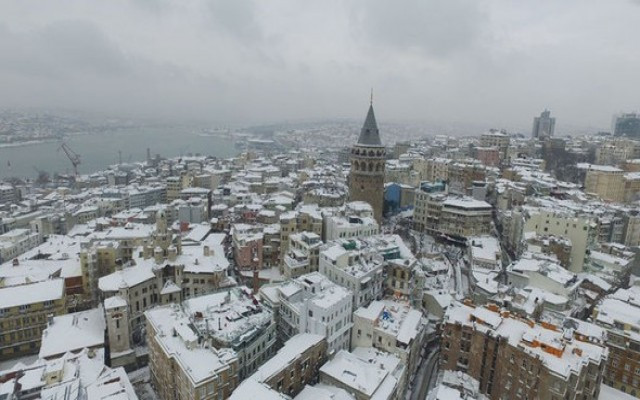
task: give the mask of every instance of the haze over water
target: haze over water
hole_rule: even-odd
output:
[[[119,159],[118,151],[122,150],[122,162],[145,161],[147,146],[151,149],[152,156],[159,154],[165,157],[174,157],[190,153],[223,157],[233,156],[236,152],[232,140],[211,136],[203,136],[195,129],[178,127],[164,128],[145,127],[116,130],[118,131],[73,136],[67,139],[68,145],[82,157],[78,173],[85,174],[104,169],[113,164],[117,164]],[[0,148],[0,178],[12,177],[33,178],[37,176],[36,168],[47,171],[52,175],[56,173],[72,173],[71,163],[62,150],[58,151],[61,142],[46,142],[22,146]]]

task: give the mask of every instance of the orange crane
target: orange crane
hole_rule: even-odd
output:
[[[58,152],[61,148],[62,149],[73,165],[74,175],[76,178],[78,175],[78,166],[81,162],[80,157],[80,155],[73,151],[67,144],[63,142],[61,146],[59,147]]]

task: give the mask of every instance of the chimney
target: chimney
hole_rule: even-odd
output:
[[[12,263],[14,267],[15,267],[19,266],[19,262],[18,258],[14,258]]]
[[[173,262],[176,260],[177,256],[177,248],[173,245],[168,248],[168,260]]]
[[[210,247],[206,245],[203,248],[203,253],[205,257],[211,256],[210,255]]]
[[[143,258],[146,260],[150,258],[151,257],[152,249],[148,244],[144,244],[143,247]]]
[[[259,271],[257,265],[254,265],[253,274],[253,293],[254,295],[258,293],[259,285]]]
[[[154,249],[154,257],[156,264],[161,264],[163,260],[164,256],[162,248],[160,248],[159,246]]]

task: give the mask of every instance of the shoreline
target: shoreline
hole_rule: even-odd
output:
[[[0,144],[0,148],[4,148],[25,147],[40,144],[56,142],[62,140],[57,138],[55,139],[50,139],[32,140],[17,142],[6,143],[2,143]]]

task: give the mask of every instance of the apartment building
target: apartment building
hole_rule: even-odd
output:
[[[623,215],[624,227],[624,238],[622,243],[626,246],[632,247],[633,246],[640,246],[640,212],[636,210],[626,213]]]
[[[161,399],[190,400],[215,400],[229,397],[238,384],[239,362],[234,351],[226,348],[218,349],[211,343],[212,339],[199,336],[192,324],[191,318],[176,305],[168,305],[155,308],[146,312],[146,333],[149,355],[149,366],[152,386]]]
[[[10,185],[6,184],[0,184],[0,204],[11,204],[15,202],[18,197],[16,195],[16,191],[14,187]]]
[[[277,317],[278,335],[282,343],[299,333],[308,333],[321,335],[326,338],[328,354],[333,354],[342,349],[348,349],[350,341],[350,332],[352,324],[352,295],[350,291],[332,282],[323,275],[317,272],[313,272],[284,283],[272,286],[265,286],[260,289],[261,297],[269,302]]]
[[[181,246],[181,240],[176,240],[164,229],[160,229],[154,236],[154,240],[136,251],[131,261],[121,269],[98,279],[99,298],[104,300],[105,310],[111,305],[117,308],[116,314],[121,315],[120,304],[124,303],[127,319],[123,321],[123,326],[114,331],[108,323],[108,334],[111,340],[119,342],[124,339],[114,340],[113,335],[128,336],[131,346],[141,343],[144,320],[144,312],[153,306],[175,302],[235,286],[235,280],[229,276],[229,262],[226,258],[219,236],[210,236],[202,244],[190,246]],[[110,354],[115,363],[114,356],[129,356],[130,349]],[[129,357],[119,364],[130,362]]]
[[[375,235],[379,233],[379,225],[373,215],[373,208],[367,203],[363,201],[355,201],[348,203],[335,214],[326,216],[324,222],[325,227],[324,232],[324,241],[330,241],[339,239],[363,237]]]
[[[470,304],[453,303],[449,308],[443,323],[440,367],[445,370],[460,371],[479,381],[480,391],[493,399],[576,399],[594,400],[599,398],[600,386],[607,361],[608,349],[603,345],[581,335],[573,328],[562,328],[546,323],[539,325],[529,320],[516,317],[492,304],[486,307],[476,307]]]
[[[424,172],[421,179],[432,182],[440,181],[444,181],[448,180],[449,164],[453,161],[446,158],[433,158],[431,159],[427,159],[423,168]]]
[[[442,182],[438,182],[434,183],[425,181],[421,183],[414,196],[414,208],[413,225],[416,230],[428,232],[436,232],[438,227],[440,214],[442,209],[442,202],[446,195],[446,184]]]
[[[404,259],[401,258],[388,260],[385,267],[386,273],[386,281],[385,285],[387,294],[393,295],[396,298],[409,299],[416,285],[414,281],[415,277],[414,269],[417,263],[417,259]]]
[[[180,190],[180,199],[187,201],[193,200],[195,203],[199,203],[195,200],[200,200],[200,206],[204,208],[205,212],[205,216],[202,217],[202,220],[207,220],[211,218],[211,214],[210,210],[212,205],[212,197],[213,195],[211,190],[206,188],[196,187],[188,187]]]
[[[370,400],[374,399],[399,400],[403,398],[406,388],[406,368],[399,358],[392,354],[377,350],[373,348],[365,348],[359,347],[350,352],[342,350],[320,368],[320,383],[342,389],[349,393],[357,400]]]
[[[260,226],[245,224],[234,224],[232,227],[233,232],[232,237],[234,260],[237,268],[241,270],[247,270],[262,269],[263,265],[263,255],[264,233],[263,228]]]
[[[500,157],[503,158],[506,156],[506,152],[509,146],[510,142],[510,136],[504,131],[495,130],[491,130],[484,133],[480,136],[480,147],[494,147],[499,149],[500,153]]]
[[[147,224],[133,223],[128,223],[123,226],[106,227],[100,231],[95,231],[86,237],[86,241],[91,242],[105,242],[110,241],[117,242],[120,249],[122,260],[125,262],[131,260],[136,249],[148,243],[154,233],[158,231],[157,226]]]
[[[552,235],[546,235],[528,234],[526,240],[526,251],[533,253],[542,254],[557,259],[558,263],[565,269],[569,269],[571,264],[571,254],[572,246],[571,241],[563,237]]]
[[[414,211],[414,229],[434,235],[447,235],[452,239],[463,240],[468,237],[485,235],[490,233],[492,228],[492,216],[493,208],[489,203],[466,196],[449,195],[445,194],[445,185],[424,184],[416,191]]]
[[[312,204],[307,205],[302,205],[298,210],[282,213],[279,218],[280,230],[280,253],[279,260],[282,261],[287,253],[290,244],[289,235],[304,232],[314,233],[321,236],[323,231],[323,218],[320,208]]]
[[[625,161],[621,164],[620,168],[627,172],[640,172],[640,158],[636,158],[632,159],[629,159]]]
[[[456,197],[449,197],[442,202],[442,210],[439,220],[438,229],[443,233],[447,235],[457,235],[465,238],[473,236],[479,236],[491,233],[492,225],[492,214],[493,208],[489,203],[468,197],[454,198]]]
[[[267,388],[289,396],[296,396],[308,384],[316,383],[320,367],[326,360],[326,352],[327,344],[324,336],[305,333],[301,333],[290,338],[278,352],[268,361],[261,366],[254,374],[249,377],[233,392],[231,399],[242,400],[253,397],[262,390]],[[256,390],[256,386],[263,387]]]
[[[305,232],[293,234],[289,236],[289,249],[287,253],[284,257],[282,267],[284,275],[288,278],[295,278],[301,275],[318,270],[319,258],[319,250],[322,244],[321,236],[315,233]]]
[[[596,163],[600,165],[609,165],[616,166],[623,163],[627,160],[630,160],[640,158],[640,142],[627,139],[615,138],[604,142],[599,145],[596,150]]]
[[[138,398],[130,382],[126,372],[122,367],[113,369],[104,365],[104,350],[88,349],[84,348],[77,353],[67,353],[60,358],[51,360],[39,359],[32,363],[18,363],[14,367],[0,372],[0,380],[3,384],[0,392],[3,399],[64,399],[68,400],[117,398],[123,400],[137,400]]]
[[[624,200],[624,172],[621,168],[603,165],[583,165],[578,168],[585,168],[586,172],[584,184],[586,193],[590,193],[595,195],[606,201],[621,202]]]
[[[379,235],[363,238],[337,241],[326,244],[320,251],[319,271],[335,283],[352,291],[354,297],[353,301],[354,309],[368,305],[374,300],[382,299],[385,289],[385,269],[390,261],[407,260],[412,263],[413,255],[398,235]]]
[[[606,345],[609,350],[609,356],[604,374],[603,383],[636,397],[640,397],[640,334],[640,323],[637,317],[640,313],[640,287],[633,286],[628,289],[620,289],[602,299],[595,307],[592,316],[594,323],[606,330]]]
[[[551,293],[569,298],[575,297],[575,291],[578,289],[580,282],[577,275],[569,271],[557,264],[544,258],[540,259],[533,257],[529,254],[524,254],[522,258],[514,262],[507,267],[507,282],[509,286],[520,288],[535,287],[547,291]]]
[[[484,235],[490,233],[492,228],[492,207],[489,203],[468,197],[453,196],[440,193],[430,193],[418,192],[416,196],[414,223],[415,229],[437,235],[447,235],[454,239],[462,240],[467,237]]]
[[[385,183],[395,182],[408,185],[415,185],[419,184],[421,177],[420,173],[414,170],[410,157],[407,155],[400,159],[387,160],[386,164],[384,180]]]
[[[172,205],[177,211],[177,220],[183,223],[198,224],[209,221],[209,213],[207,201],[198,197],[194,197],[187,200],[173,200]]]
[[[474,269],[477,269],[493,271],[500,270],[502,266],[501,259],[501,252],[502,254],[500,243],[497,238],[488,235],[486,236],[480,236],[470,237],[468,241],[468,245],[467,249],[468,255]]]
[[[449,186],[449,191],[461,195],[472,195],[473,183],[479,181],[484,181],[486,178],[486,167],[476,160],[469,159],[469,160],[458,161],[450,163],[448,167],[448,177],[447,181]]]
[[[8,286],[0,287],[0,360],[19,357],[30,354],[37,354],[40,348],[42,333],[46,328],[50,317],[66,314],[67,310],[64,279],[52,279],[39,282],[14,286]]]
[[[423,316],[422,312],[400,302],[385,300],[372,302],[369,306],[360,308],[355,311],[353,317],[354,324],[352,329],[351,348],[364,347],[372,347],[395,355],[405,364],[409,375],[415,374],[426,333],[427,321]]]
[[[626,203],[632,203],[640,200],[640,171],[635,173],[625,173],[623,177],[623,182],[624,186],[623,193],[623,201]]]
[[[189,317],[196,333],[200,337],[211,340],[211,345],[219,349],[226,348],[234,350],[238,359],[238,370],[239,378],[243,379],[249,376],[275,353],[276,331],[276,325],[272,312],[268,309],[256,304],[250,291],[247,287],[240,286],[216,293],[197,297],[182,302],[182,309]]]
[[[99,298],[98,281],[101,277],[114,273],[118,265],[122,263],[121,259],[122,257],[119,242],[115,241],[107,241],[103,242],[85,242],[81,243],[80,260],[80,264],[83,277],[83,288],[85,293],[89,299],[95,301]]]
[[[41,345],[39,353],[39,358],[49,360],[63,357],[69,352],[78,354],[84,349],[88,349],[95,352],[99,350],[103,352],[105,344],[105,329],[106,327],[103,309],[100,307],[84,311],[56,316],[51,316],[48,320],[47,328],[42,333]]]
[[[36,247],[42,243],[42,236],[39,232],[28,229],[15,229],[1,235],[0,236],[0,264],[13,259],[26,252],[31,249]]]
[[[553,235],[563,237],[567,239],[571,242],[571,261],[569,271],[576,273],[582,272],[585,260],[586,252],[589,245],[595,241],[595,226],[590,218],[582,216],[574,216],[566,213],[543,208],[535,208],[527,207],[522,210],[522,212],[514,211],[514,216],[517,214],[513,221],[514,224],[520,222],[520,217],[524,218],[520,232],[522,235],[514,234],[521,239],[528,232],[534,232],[539,235]]]
[[[500,152],[499,148],[495,147],[475,147],[475,158],[481,162],[485,166],[494,167],[499,165],[501,157],[500,156]]]
[[[183,177],[179,176],[171,176],[166,178],[166,201],[170,203],[175,200],[181,198],[181,191],[185,188],[190,186],[187,179],[183,179]]]
[[[426,400],[440,400],[444,399],[467,400],[488,400],[488,397],[481,393],[479,389],[479,382],[468,375],[457,371],[451,371],[445,370],[439,377],[439,381],[429,393]]]

